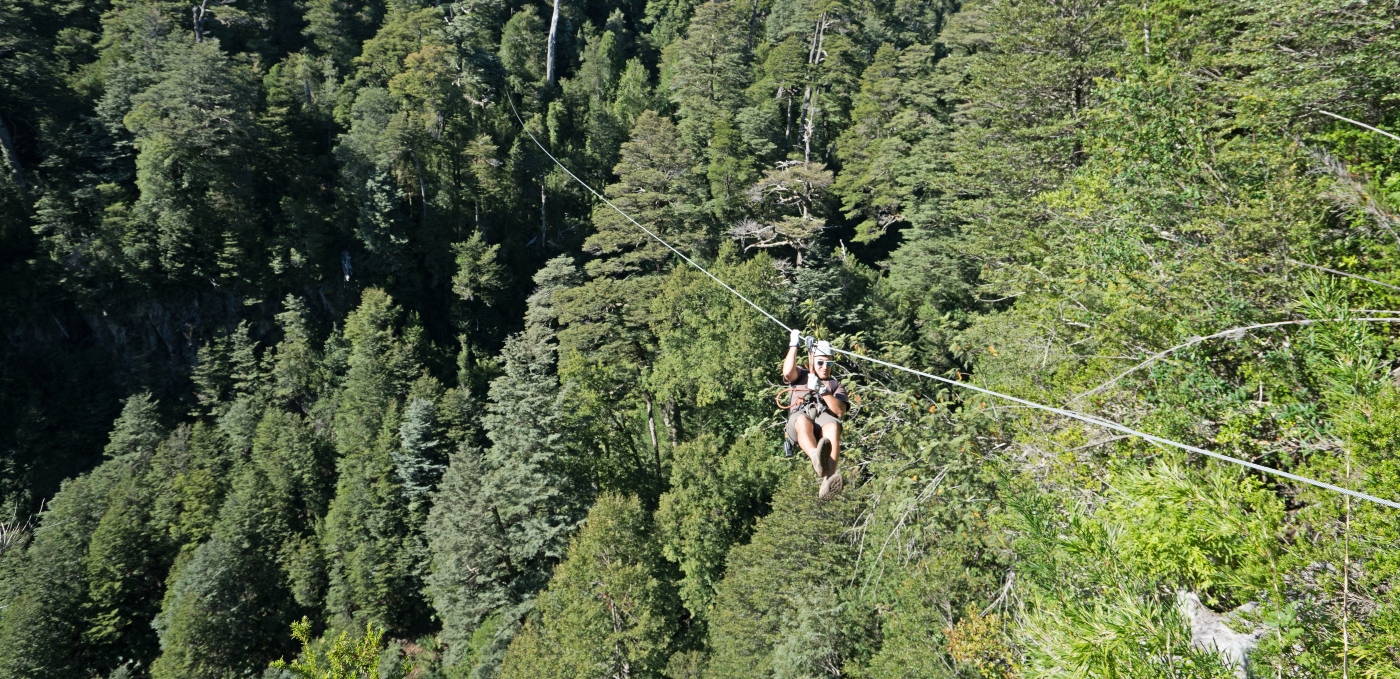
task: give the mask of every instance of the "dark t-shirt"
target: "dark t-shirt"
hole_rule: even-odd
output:
[[[798,366],[796,379],[788,383],[792,388],[792,402],[795,406],[803,401],[809,391],[808,386],[809,370]],[[825,381],[831,395],[843,402],[848,403],[847,392],[837,379],[828,377]]]

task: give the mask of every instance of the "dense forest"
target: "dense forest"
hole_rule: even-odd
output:
[[[783,456],[780,369],[788,334],[611,210],[569,172],[784,322],[837,346],[1394,501],[1400,494],[1400,138],[1400,11],[1387,0],[432,0],[0,0],[0,679],[297,677],[618,678],[1400,677],[1400,511],[844,357],[835,366],[852,403],[843,428],[843,492],[821,502],[810,464]]]

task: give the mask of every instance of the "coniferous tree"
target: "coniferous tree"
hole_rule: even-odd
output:
[[[231,476],[241,455],[235,455],[217,429],[203,422],[198,422],[191,426],[181,426],[169,437],[152,460],[145,484],[152,486],[155,497],[151,520],[185,559],[194,548],[209,538],[218,519],[220,509],[231,485]]]
[[[701,273],[687,267],[678,267],[664,280],[651,303],[651,328],[656,337],[657,358],[646,383],[662,404],[668,438],[676,443],[698,440],[709,434],[726,441],[748,436],[750,429],[770,417],[771,367],[760,358],[782,352],[782,337],[766,319],[753,313],[748,305],[716,285]],[[710,270],[730,283],[752,301],[767,308],[781,308],[786,301],[779,296],[781,274],[770,258],[762,254],[743,262],[734,243],[723,243]]]
[[[634,58],[628,60],[617,85],[612,111],[622,129],[633,129],[637,119],[644,111],[656,109],[652,89],[649,82],[650,78],[647,68],[639,59]]]
[[[647,110],[637,118],[628,141],[622,145],[619,164],[613,169],[619,179],[603,191],[618,208],[684,251],[695,252],[704,248],[708,235],[703,214],[696,206],[705,195],[705,186],[695,172],[696,157],[681,144],[674,124],[666,117]],[[669,251],[604,204],[594,208],[593,217],[597,232],[585,242],[584,249],[600,257],[588,263],[587,269],[591,276],[619,276],[640,271],[653,271],[669,257]]]
[[[418,330],[411,327],[400,333],[397,322],[401,311],[387,293],[377,289],[367,289],[363,294],[360,307],[347,318],[344,334],[348,343],[347,370],[336,399],[335,422],[337,449],[344,456],[371,445],[381,432],[389,404],[406,393],[409,383],[419,371],[416,359]]]
[[[714,607],[710,614],[710,672],[717,676],[742,676],[765,672],[780,676],[800,676],[843,666],[861,646],[868,646],[872,623],[867,612],[846,602],[845,580],[829,578],[832,572],[848,572],[853,553],[844,542],[841,527],[849,523],[857,506],[852,494],[844,494],[831,503],[819,504],[806,477],[791,474],[773,499],[773,512],[760,520],[749,543],[735,548],[729,555],[724,577],[717,585]]]
[[[276,317],[284,337],[267,357],[269,380],[273,394],[287,403],[294,405],[305,414],[310,415],[327,385],[329,378],[327,367],[322,360],[321,352],[314,342],[313,331],[310,326],[306,304],[298,298],[289,295],[284,301],[285,311]]]
[[[655,516],[658,536],[664,555],[679,566],[685,577],[679,582],[679,595],[694,618],[701,619],[708,615],[716,586],[723,577],[725,561],[732,547],[748,538],[757,517],[764,513],[780,478],[780,470],[772,455],[773,443],[758,435],[742,438],[726,451],[722,451],[718,440],[709,434],[677,447],[671,469],[671,490],[662,496]]]
[[[1390,514],[1282,480],[1266,483],[1045,413],[1003,407],[843,357],[834,368],[852,398],[842,437],[846,491],[817,505],[809,472],[781,490],[773,395],[783,336],[773,324],[591,196],[524,137],[500,87],[559,163],[780,320],[842,348],[1126,423],[1148,432],[1387,498],[1397,497],[1395,347],[1388,341],[1400,218],[1393,139],[1400,45],[1390,4],[1332,0],[1221,3],[969,0],[560,3],[557,32],[535,8],[496,0],[437,3],[346,0],[76,3],[0,0],[0,545],[0,677],[248,676],[291,649],[285,624],[306,614],[300,637],[373,623],[429,674],[515,675],[989,677],[1103,674],[1229,676],[1221,657],[1189,649],[1176,591],[1220,612],[1253,603],[1230,627],[1266,626],[1250,656],[1255,675],[1384,675],[1393,670],[1400,607]],[[593,497],[593,524],[575,533]]]
[[[93,659],[87,652],[82,637],[87,626],[84,608],[89,592],[85,558],[90,540],[107,509],[109,494],[131,471],[128,463],[111,461],[91,473],[66,483],[41,516],[41,529],[13,566],[19,581],[15,597],[6,603],[0,622],[0,675],[6,679],[31,679],[84,673]]]
[[[753,159],[744,146],[740,133],[734,126],[729,113],[725,112],[716,117],[710,143],[707,177],[710,183],[710,193],[715,217],[721,220],[727,220],[736,216],[743,207],[744,190],[754,178]]]
[[[328,509],[322,538],[329,569],[327,607],[335,624],[345,629],[367,620],[399,633],[418,631],[425,623],[427,609],[419,594],[417,559],[403,481],[396,468],[394,454],[401,446],[401,399],[413,400],[408,379],[421,370],[415,358],[418,329],[411,327],[401,332],[396,326],[397,308],[387,293],[367,289],[361,307],[347,320],[346,337],[350,342],[349,368],[339,394],[336,416],[336,448],[342,455],[337,464],[337,489]]]
[[[432,491],[446,466],[440,451],[443,442],[438,434],[433,401],[420,397],[409,400],[400,428],[400,446],[392,455],[403,491],[412,505]]]
[[[316,53],[329,57],[331,62],[342,69],[346,69],[351,59],[359,52],[360,44],[371,35],[373,30],[385,11],[385,3],[373,1],[347,2],[343,0],[315,0],[308,3],[305,15],[306,25],[303,31]]]
[[[151,677],[172,679],[178,677],[221,678],[243,674],[260,668],[289,650],[284,630],[295,619],[296,605],[284,574],[276,563],[276,528],[267,524],[280,518],[272,482],[260,468],[243,469],[224,507],[212,537],[197,548],[172,576],[160,615],[155,620],[163,653],[151,666]]]
[[[502,679],[534,677],[570,677],[584,675],[659,677],[670,658],[679,604],[655,540],[653,524],[637,498],[604,493],[595,504],[539,601],[535,615],[512,643],[502,665]]]
[[[254,281],[263,273],[247,255],[256,250],[257,210],[250,200],[253,191],[252,178],[247,170],[257,133],[250,109],[257,91],[251,72],[231,62],[219,49],[217,40],[172,50],[158,82],[135,96],[125,122],[135,136],[138,199],[132,207],[128,252],[138,257],[129,264],[134,273],[154,269],[173,280],[206,282],[211,279],[235,286]]]
[[[562,558],[569,536],[581,517],[586,492],[577,478],[570,478],[567,456],[568,394],[559,386],[552,327],[558,291],[578,281],[578,270],[566,257],[551,260],[535,277],[537,288],[528,305],[526,330],[506,340],[504,374],[491,383],[484,427],[493,445],[484,452],[465,444],[454,453],[440,485],[425,529],[433,565],[427,587],[442,622],[447,664],[471,668],[477,676],[491,676],[518,626],[533,607],[535,595],[548,581],[551,568]]]
[[[88,475],[66,484],[41,518],[40,528],[13,568],[23,584],[0,618],[0,655],[9,677],[36,677],[78,673],[89,666],[112,668],[121,654],[136,660],[151,652],[133,617],[141,615],[143,598],[153,593],[151,578],[159,578],[149,561],[160,559],[160,548],[153,542],[146,525],[150,499],[139,479],[164,434],[156,404],[147,393],[129,396],[104,451],[110,459]]]
[[[131,396],[126,401],[121,414],[114,424],[108,443],[103,452],[107,458],[119,461],[131,466],[149,461],[164,435],[164,430],[159,417],[158,404],[148,392]]]
[[[132,465],[131,471],[109,494],[107,510],[90,538],[86,560],[89,593],[85,613],[88,624],[82,639],[94,657],[92,665],[104,672],[122,665],[148,666],[159,653],[158,640],[149,622],[158,612],[165,578],[173,556],[169,536],[159,532],[160,525],[153,521],[154,497],[153,470],[147,471],[147,463]]]
[[[613,467],[609,472],[621,487],[659,486],[664,483],[663,456],[657,423],[658,405],[645,380],[653,358],[650,309],[658,275],[672,259],[670,251],[603,204],[592,212],[597,231],[585,241],[584,249],[599,256],[585,265],[592,281],[559,294],[561,373],[582,386],[575,401],[609,442]],[[616,169],[620,180],[604,189],[617,206],[679,249],[700,256],[712,247],[712,226],[702,205],[706,187],[695,165],[696,158],[677,137],[675,125],[650,110],[638,117],[631,139],[623,145]],[[627,402],[631,413],[624,414],[609,400]]]
[[[525,85],[537,83],[545,77],[545,46],[547,30],[536,6],[526,5],[509,18],[503,27],[500,46],[500,61],[517,89],[523,89]]]
[[[329,464],[327,448],[298,416],[269,409],[259,426],[249,459],[233,472],[237,475],[210,538],[173,567],[161,611],[155,619],[163,654],[151,666],[152,677],[227,677],[263,667],[290,647],[284,629],[308,606],[318,605],[316,562],[305,558],[304,546],[313,533],[315,520],[324,513],[329,494]]]
[[[692,150],[698,152],[707,145],[704,140],[710,137],[718,123],[738,108],[742,93],[747,84],[747,43],[735,38],[744,31],[743,15],[747,9],[736,3],[712,0],[696,7],[687,27],[684,38],[667,46],[664,69],[666,79],[671,87],[671,99],[677,106],[681,122],[679,129],[681,137]]]
[[[911,46],[901,53],[888,43],[881,45],[870,65],[863,71],[860,92],[854,100],[851,125],[837,142],[838,152],[844,166],[833,191],[843,198],[843,210],[848,218],[857,219],[855,243],[877,240],[896,222],[909,219],[917,184],[904,177],[906,173],[920,168],[905,169],[912,142],[916,142],[940,122],[932,116],[942,111],[920,109],[929,105],[927,88],[928,74],[917,69],[932,66],[934,53],[923,45]]]

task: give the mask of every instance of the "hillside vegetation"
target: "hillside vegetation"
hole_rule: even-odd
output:
[[[583,181],[782,321],[843,348],[1400,502],[1400,139],[1400,16],[1379,0],[561,0],[557,3],[391,0],[0,0],[0,663],[0,679],[318,677],[707,679],[1400,677],[1400,511],[845,357],[836,368],[852,397],[843,437],[844,492],[823,503],[807,461],[783,458],[779,384],[786,333],[599,201],[535,146],[520,123]],[[1247,640],[1247,663],[1191,638],[1213,611]]]

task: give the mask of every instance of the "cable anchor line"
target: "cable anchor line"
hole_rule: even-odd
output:
[[[510,93],[503,90],[504,96],[524,132],[545,155],[576,182],[635,226],[699,271],[703,273],[715,282],[776,324],[789,331],[793,330],[777,318],[698,264],[689,257],[620,209],[604,196],[578,177],[547,150],[529,130],[514,105]]]
[[[868,362],[1031,408],[1054,414],[1153,443],[1194,453],[1263,473],[1400,510],[1400,503],[1376,496],[1277,469],[1246,460],[1150,434],[1113,421],[1079,412],[1038,403],[961,381],[913,369],[894,363],[833,347],[834,352]],[[502,92],[522,130],[541,151],[573,180],[632,224],[675,254],[692,267],[699,271],[786,331],[793,329],[700,265],[652,231],[638,222],[577,176],[551,153],[530,131],[515,106],[509,91]]]

